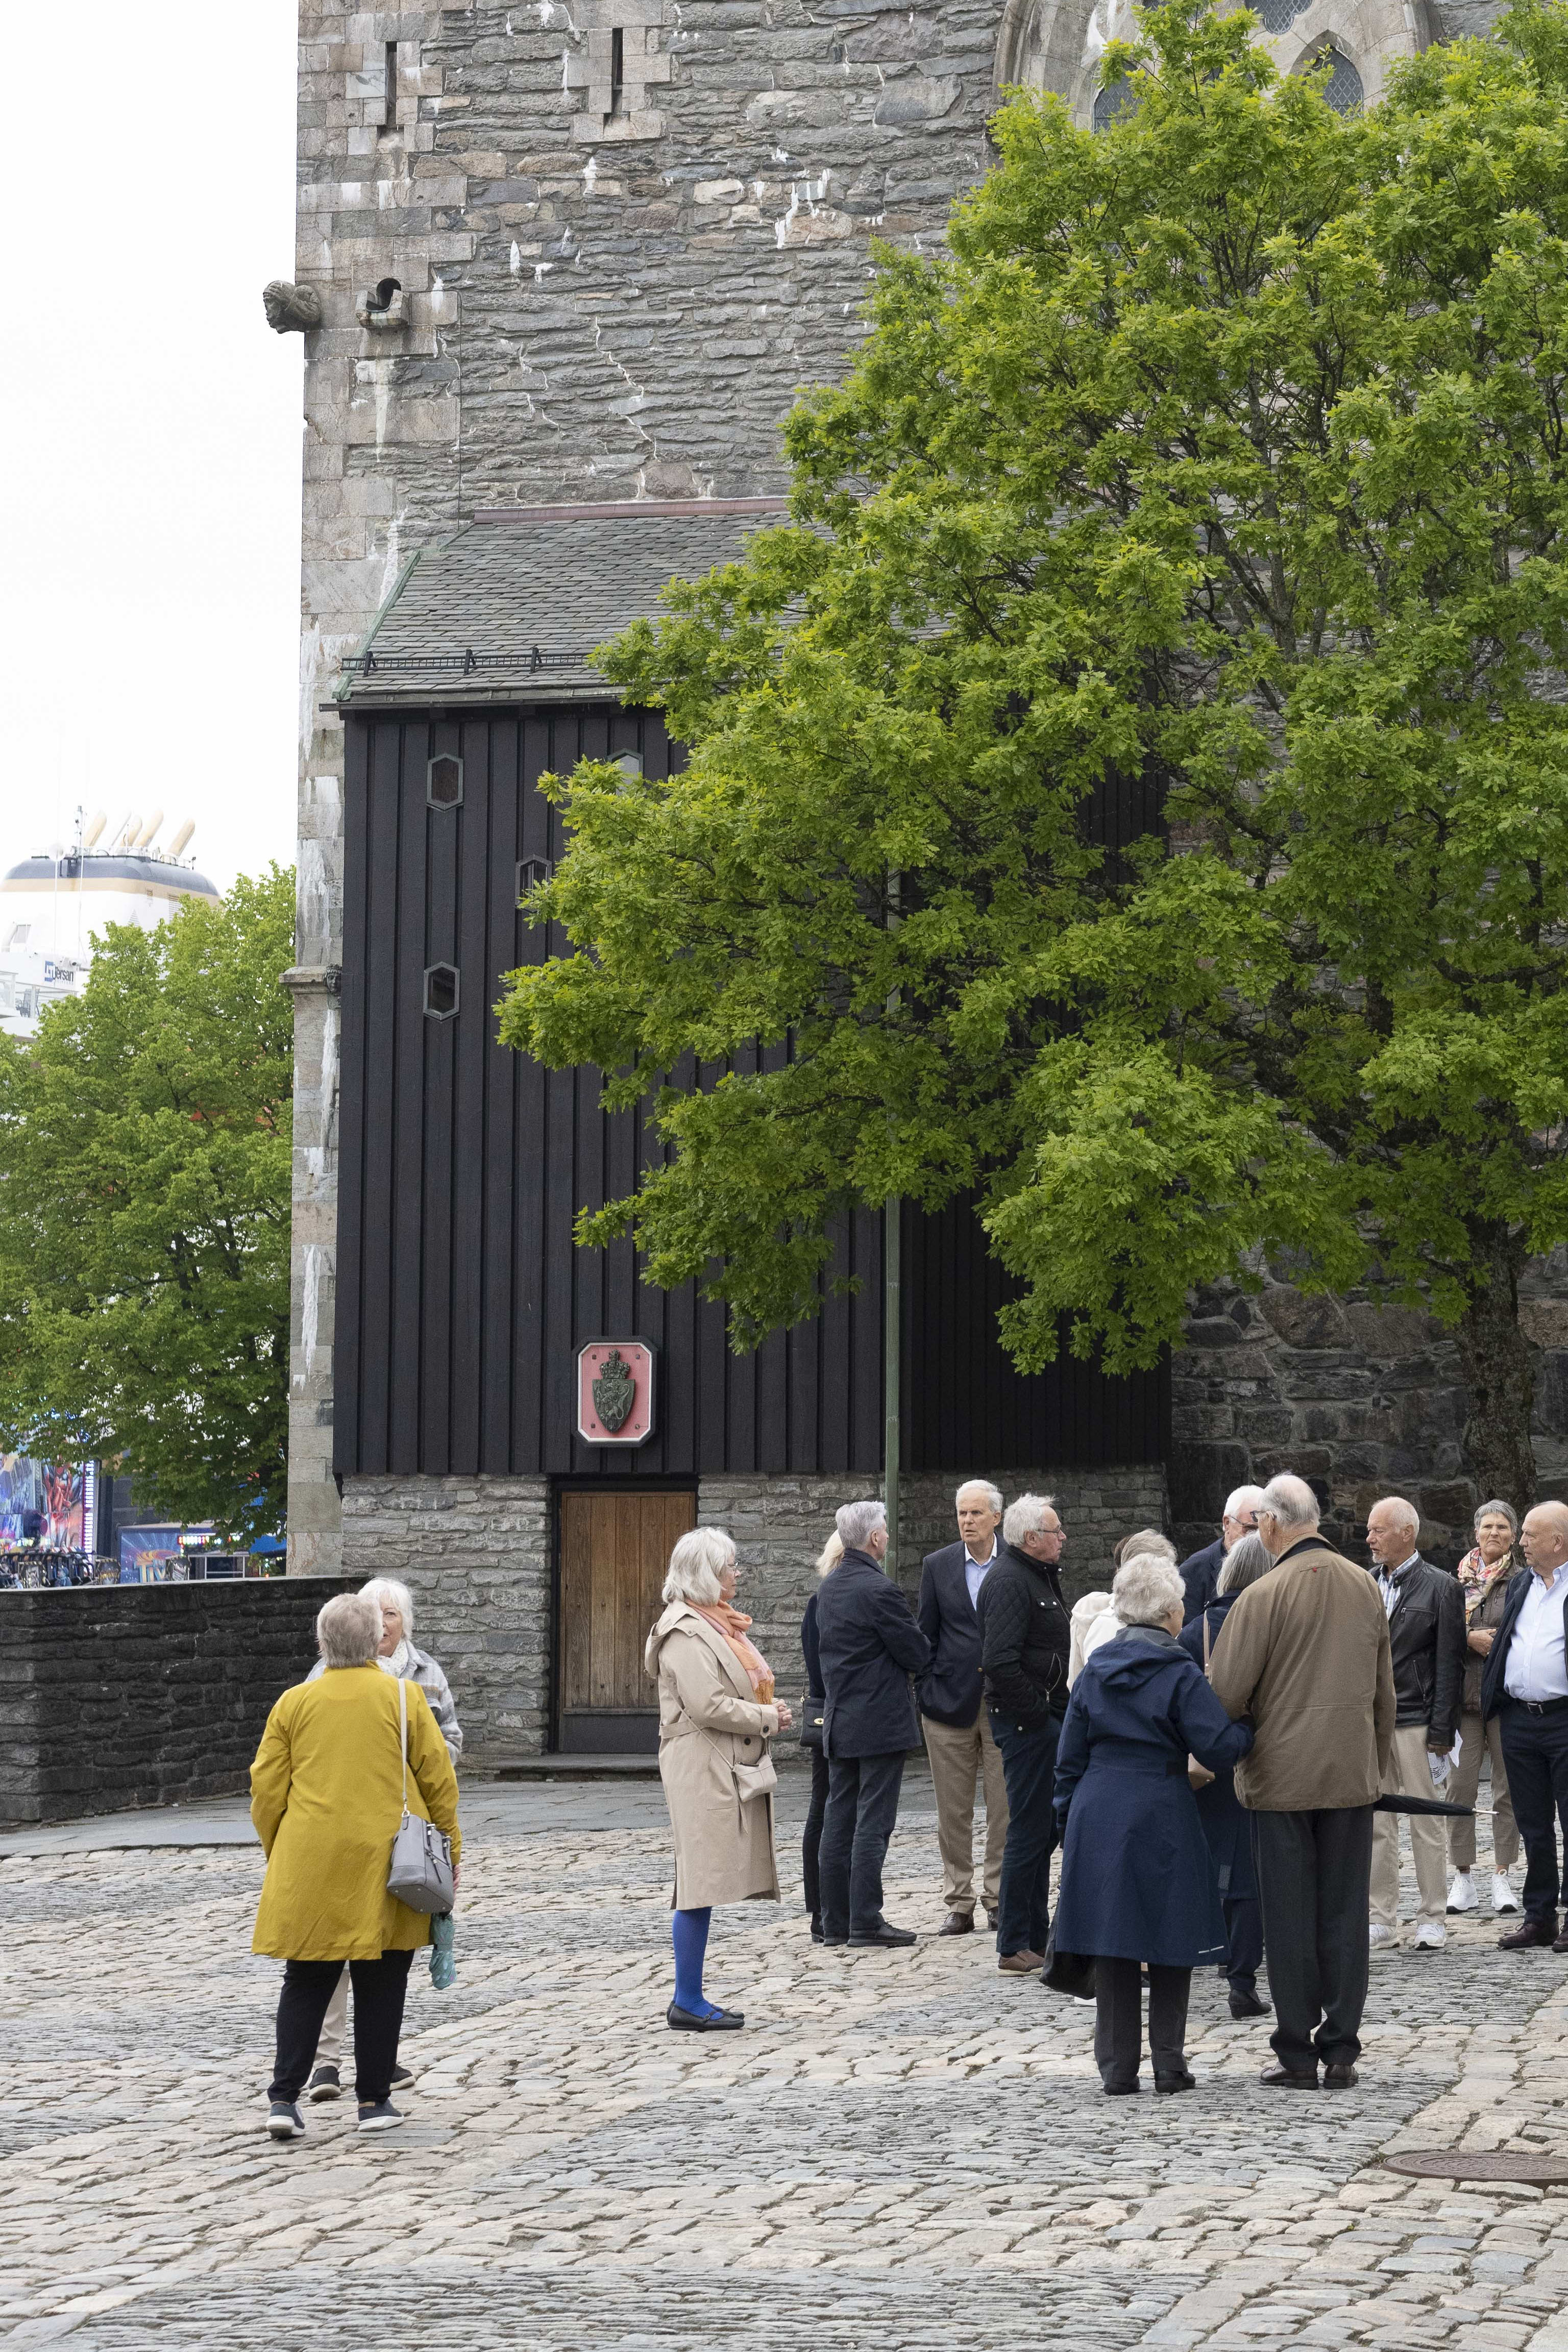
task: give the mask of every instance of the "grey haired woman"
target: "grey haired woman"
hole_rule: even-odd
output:
[[[361,1597],[373,1601],[380,1612],[382,1632],[375,1660],[384,1674],[415,1683],[424,1693],[454,1766],[462,1753],[463,1737],[447,1676],[436,1658],[414,1645],[415,1604],[407,1586],[395,1580],[378,1576],[361,1588]],[[314,2103],[338,2099],[342,2091],[341,2069],[348,2034],[351,1975],[345,1968],[334,1992],[321,2028],[307,2095]],[[408,2090],[416,2079],[411,2070],[399,2064],[394,2075],[394,2089]],[[320,1660],[306,1679],[316,1680],[325,1669]]]

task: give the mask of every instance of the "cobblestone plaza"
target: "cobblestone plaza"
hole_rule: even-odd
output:
[[[279,1969],[247,1950],[262,1864],[238,1806],[203,1809],[185,1831],[147,1815],[0,1841],[9,2084],[0,2137],[0,2344],[123,2352],[231,2347],[537,2347],[537,2352],[748,2351],[759,2342],[908,2351],[1066,2347],[1453,2345],[1468,2352],[1568,2352],[1563,2189],[1409,2179],[1382,2161],[1405,2148],[1563,2148],[1568,1969],[1549,1952],[1500,1955],[1490,1915],[1450,1924],[1449,1948],[1374,1964],[1360,2087],[1310,2097],[1259,2090],[1268,2024],[1234,2024],[1214,1976],[1195,1980],[1189,2050],[1200,2087],[1180,2099],[1105,2100],[1089,2054],[1093,2011],[996,1973],[989,1938],[926,1939],[911,1952],[824,1953],[810,1944],[798,1894],[803,1776],[786,1774],[780,1811],[784,1902],[716,1914],[710,1990],[745,2006],[745,2032],[704,2040],[668,2032],[669,1842],[658,1790],[647,1782],[469,1790],[457,1989],[438,1995],[416,1965],[403,2054],[421,2074],[404,2131],[366,2143],[354,2134],[353,2103],[307,2109],[307,2138],[279,2147],[260,2133]],[[930,1781],[911,1770],[889,1867],[889,1916],[932,1930],[942,1916]],[[104,1847],[106,1837],[222,1836],[216,1844]]]

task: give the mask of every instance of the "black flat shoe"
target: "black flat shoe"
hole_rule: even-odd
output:
[[[1190,2071],[1183,2070],[1179,2072],[1156,2073],[1154,2076],[1154,2090],[1157,2095],[1172,2095],[1191,2090],[1196,2087],[1196,2079]]]
[[[1317,2071],[1306,2072],[1276,2066],[1261,2071],[1258,2079],[1260,2085],[1292,2090],[1316,2091],[1319,2086]]]
[[[1104,2082],[1102,2085],[1103,2095],[1110,2096],[1132,2095],[1139,2095],[1140,2084],[1134,2080],[1130,2082]]]
[[[667,2022],[670,2029],[702,2032],[742,2029],[744,2023],[744,2013],[718,2010],[710,2015],[702,2017],[678,2007],[673,2001],[667,2011]]]
[[[1347,2062],[1329,2063],[1325,2066],[1322,2078],[1323,2088],[1344,2089],[1355,2086],[1358,2080],[1357,2070],[1353,2064]]]
[[[851,1947],[898,1948],[911,1947],[918,1941],[915,1932],[901,1930],[883,1922],[876,1930],[859,1934],[851,1934],[847,1940]]]
[[[823,1944],[825,1938],[820,1914],[811,1915],[810,1927],[811,1938],[815,1943]]]
[[[1237,2021],[1258,2018],[1271,2013],[1271,2004],[1254,1994],[1233,1992],[1229,1997],[1228,2006],[1231,2017]]]

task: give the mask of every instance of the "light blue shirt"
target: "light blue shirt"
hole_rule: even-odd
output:
[[[972,1606],[977,1608],[982,1585],[996,1558],[996,1541],[994,1534],[990,1556],[984,1561],[976,1561],[973,1555],[966,1552],[965,1566],[965,1578]]]
[[[1531,1571],[1530,1586],[1514,1627],[1505,1670],[1505,1691],[1516,1699],[1539,1702],[1568,1696],[1568,1670],[1564,1657],[1564,1565],[1561,1565],[1548,1581]]]

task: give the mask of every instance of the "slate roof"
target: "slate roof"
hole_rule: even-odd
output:
[[[335,696],[340,705],[489,703],[499,699],[561,699],[612,692],[593,662],[593,651],[638,617],[658,614],[660,593],[671,578],[694,579],[741,555],[751,531],[787,520],[782,499],[507,509],[483,517],[411,559],[357,654],[346,660]]]

